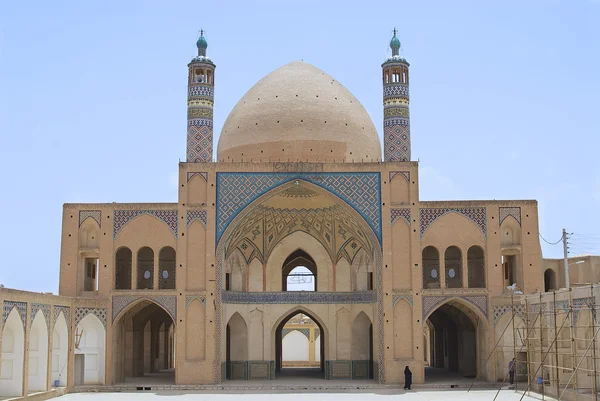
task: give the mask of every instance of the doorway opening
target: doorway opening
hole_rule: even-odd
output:
[[[155,384],[175,384],[174,356],[175,352],[175,324],[170,314],[164,309],[152,301],[144,300],[134,305],[120,317],[114,327],[113,344],[114,353],[113,360],[114,383]]]
[[[315,378],[325,378],[325,337],[323,329],[318,321],[309,314],[303,311],[298,311],[292,313],[280,323],[276,329],[275,336],[276,343],[275,352],[276,358],[275,365],[276,377],[280,377],[287,378],[292,377]]]
[[[478,324],[479,318],[477,314],[468,307],[460,303],[451,301],[438,307],[428,318],[426,322],[428,329],[429,349],[429,367],[425,367],[425,376],[426,382],[432,382],[451,379],[456,380],[466,380],[475,378],[477,374],[477,356],[479,352],[481,329]]]
[[[304,251],[299,249],[290,254],[283,264],[282,271],[282,291],[317,291],[317,271],[316,264],[313,258]]]

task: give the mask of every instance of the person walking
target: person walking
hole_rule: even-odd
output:
[[[515,358],[513,358],[509,363],[508,368],[509,366],[509,371],[510,385],[512,385],[514,384],[515,366]]]
[[[406,366],[404,372],[405,380],[405,384],[404,389],[407,390],[411,390],[412,380],[412,373],[409,368],[410,367]]]

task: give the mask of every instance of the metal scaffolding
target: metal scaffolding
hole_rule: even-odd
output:
[[[495,360],[506,362],[511,359],[510,352],[515,362],[515,381],[513,386],[505,386],[509,376],[508,366],[505,362],[497,377],[501,384],[494,401],[500,391],[508,389],[523,393],[521,399],[531,391],[538,392],[543,400],[547,398],[562,400],[598,400],[598,359],[600,359],[600,327],[596,314],[600,292],[600,285],[591,285],[573,289],[527,295],[512,295],[510,307],[511,319],[497,338],[495,345],[486,361]],[[512,346],[506,347],[506,336],[512,332]]]

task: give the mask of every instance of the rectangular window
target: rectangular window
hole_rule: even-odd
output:
[[[98,291],[98,279],[97,281],[98,274],[99,258],[86,258],[84,261],[84,291]]]

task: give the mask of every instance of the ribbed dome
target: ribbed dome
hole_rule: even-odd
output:
[[[224,161],[302,161],[357,162],[381,159],[381,149],[377,132],[368,114],[357,99],[335,79],[312,65],[302,62],[292,62],[270,73],[249,90],[237,104],[227,118],[219,138],[217,158]]]

